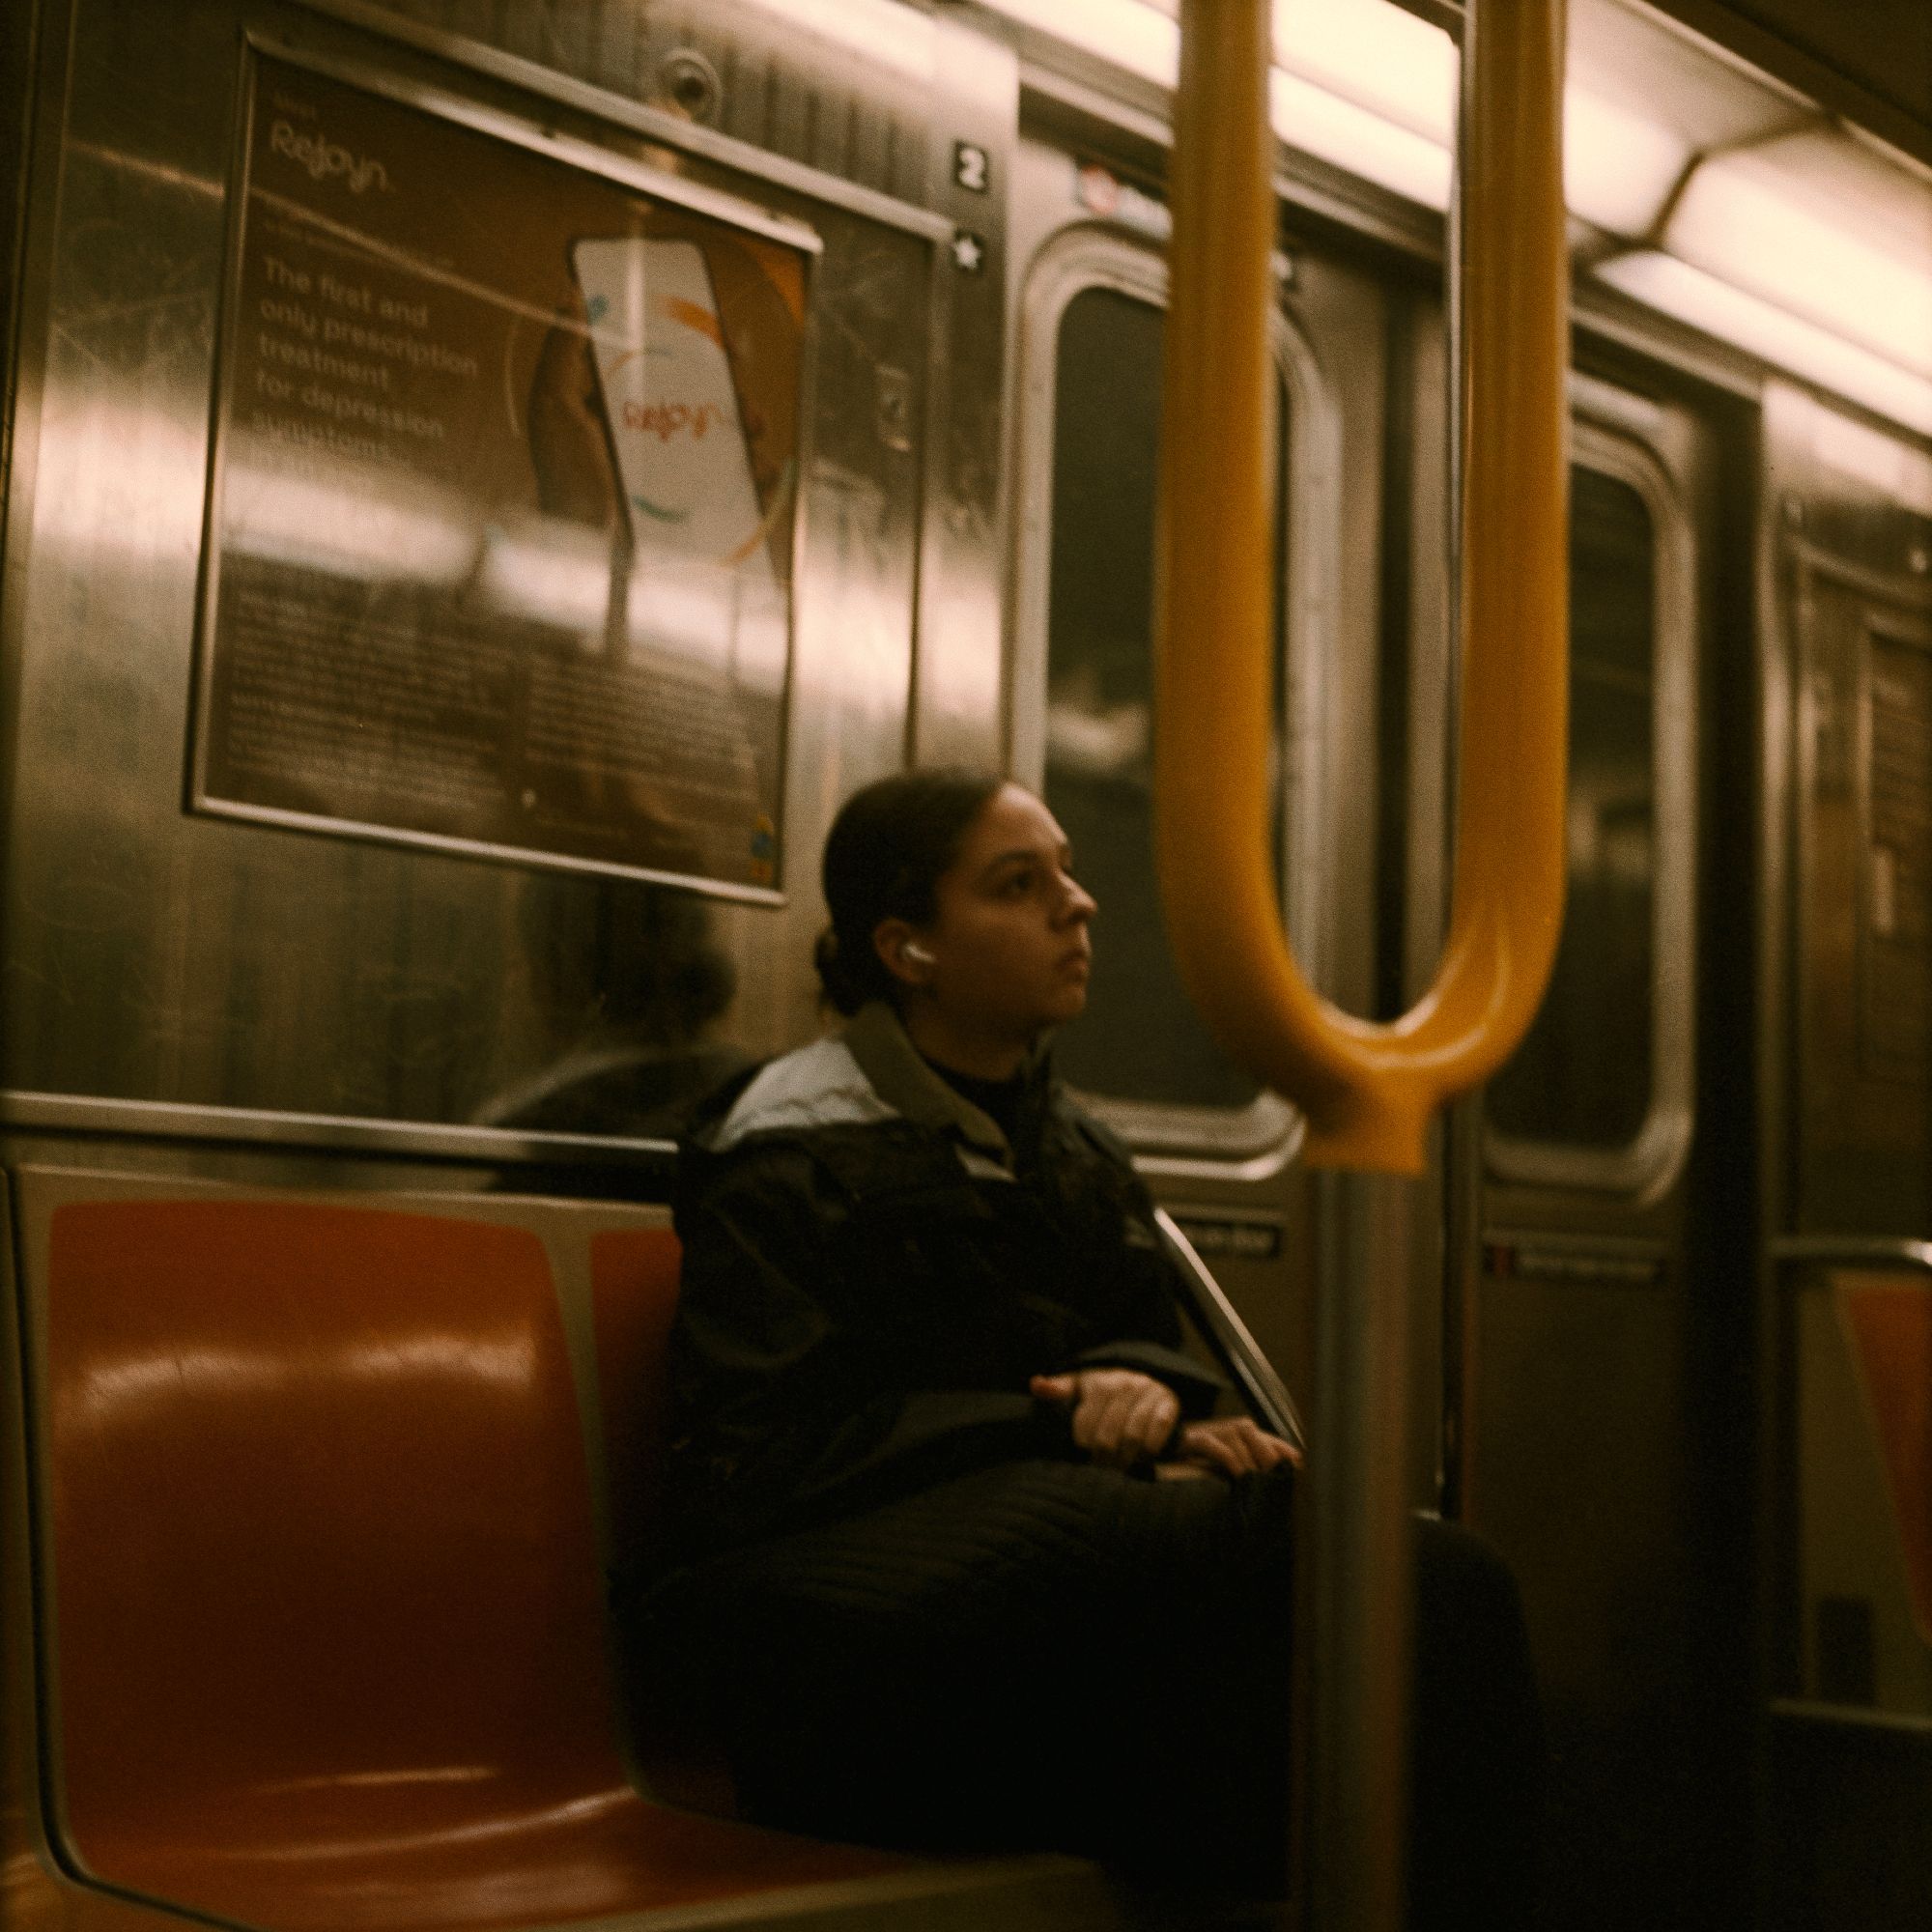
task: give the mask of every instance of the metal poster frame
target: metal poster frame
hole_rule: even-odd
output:
[[[809,225],[585,141],[354,59],[322,54],[251,29],[242,36],[219,317],[210,405],[210,449],[203,514],[203,558],[197,604],[185,806],[207,815],[563,871],[628,878],[671,886],[734,902],[777,907],[786,902],[784,805],[796,675],[797,592],[805,548],[815,338],[812,289],[822,240]],[[782,619],[783,669],[776,685],[777,721],[768,810],[773,848],[770,883],[752,883],[650,864],[222,796],[210,782],[222,566],[231,408],[229,392],[243,325],[248,205],[265,58],[649,198],[649,202],[795,251],[804,287],[793,391],[796,414]]]

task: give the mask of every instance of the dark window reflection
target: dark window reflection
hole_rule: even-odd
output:
[[[1650,514],[1634,487],[1597,471],[1573,470],[1570,560],[1572,576],[1570,771],[1567,826],[1569,879],[1564,929],[1548,995],[1523,1045],[1487,1091],[1492,1125],[1508,1136],[1607,1150],[1629,1147],[1645,1122],[1652,1101],[1656,838],[1654,751],[1655,540]]]
[[[1064,1077],[1093,1093],[1143,1102],[1238,1109],[1252,1103],[1262,1089],[1221,1053],[1195,1013],[1173,966],[1162,921],[1151,855],[1152,563],[1163,315],[1155,306],[1110,290],[1088,289],[1065,309],[1057,345],[1044,797],[1071,839],[1078,871],[1101,907],[1088,1013],[1056,1051]],[[1281,578],[1284,519],[1277,513],[1276,582]],[[1278,446],[1284,448],[1285,407],[1277,408]]]

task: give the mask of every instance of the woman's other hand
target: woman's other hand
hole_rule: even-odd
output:
[[[1180,1416],[1179,1399],[1163,1382],[1138,1372],[1124,1369],[1098,1368],[1033,1378],[1029,1387],[1034,1397],[1070,1406],[1072,1440],[1097,1463],[1122,1469],[1157,1457],[1168,1446]]]
[[[1258,1473],[1285,1464],[1300,1465],[1301,1454],[1289,1442],[1265,1432],[1246,1416],[1222,1418],[1187,1424],[1180,1432],[1172,1453],[1180,1463],[1231,1476]]]

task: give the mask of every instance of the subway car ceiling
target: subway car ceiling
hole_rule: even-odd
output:
[[[1812,0],[1666,0],[1662,11],[1738,55],[1923,159],[1932,159],[1932,13],[1915,0],[1864,0],[1853,7],[1820,7]]]
[[[1614,331],[1620,316],[1662,316],[1760,364],[1802,379],[1921,437],[1932,437],[1932,170],[1833,110],[1649,9],[1614,0],[1572,0],[1564,164],[1581,317]],[[1287,149],[1385,191],[1402,210],[1446,213],[1453,168],[1456,74],[1452,9],[1330,0],[1278,0],[1273,121]],[[1156,139],[1178,56],[1178,0],[978,0],[1016,29],[1027,74],[1037,91],[1072,105],[1087,91],[1139,99]]]
[[[1749,9],[1680,0],[1660,11],[1625,0],[1571,0],[1565,164],[1581,316],[1611,332],[1629,317],[1670,319],[1742,362],[1791,374],[1923,439],[1932,437],[1932,77],[1925,73],[1930,13],[1916,2],[1813,14],[1790,0],[1759,0]],[[1273,107],[1291,181],[1302,199],[1356,201],[1365,183],[1383,225],[1416,247],[1437,246],[1453,166],[1458,6],[1446,0],[1277,0]],[[750,0],[794,46],[814,46],[828,63],[860,61],[876,88],[913,114],[912,98],[975,38],[1013,43],[1033,95],[1139,122],[1142,134],[1162,141],[1177,55],[1179,0],[963,0],[916,9],[895,0]],[[715,118],[716,75],[661,73],[662,104],[692,120]],[[384,27],[424,10],[315,0],[315,11]],[[933,198],[910,180],[867,182],[914,201]]]

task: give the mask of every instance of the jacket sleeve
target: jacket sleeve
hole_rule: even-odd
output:
[[[1122,1339],[1086,1350],[1076,1358],[1075,1367],[1119,1367],[1133,1370],[1162,1381],[1179,1398],[1183,1419],[1196,1420],[1208,1416],[1228,1385],[1220,1375],[1178,1350],[1155,1342]]]
[[[1120,1298],[1120,1319],[1114,1337],[1082,1352],[1074,1366],[1129,1368],[1166,1382],[1180,1400],[1185,1420],[1208,1416],[1228,1386],[1221,1375],[1185,1352],[1181,1310],[1188,1303],[1177,1265],[1158,1231],[1153,1202],[1135,1170],[1127,1145],[1094,1118],[1069,1107],[1068,1112],[1098,1157],[1109,1196],[1108,1234],[1103,1245],[1116,1253],[1115,1278]]]
[[[840,1321],[836,1236],[847,1210],[843,1200],[802,1151],[775,1148],[717,1162],[719,1170],[679,1204],[678,1228],[684,1250],[679,1308],[671,1344],[673,1424],[671,1484],[678,1541],[688,1550],[717,1548],[780,1529],[843,1515],[997,1461],[1073,1453],[1065,1414],[1020,1391],[908,1389],[851,1321]]]

